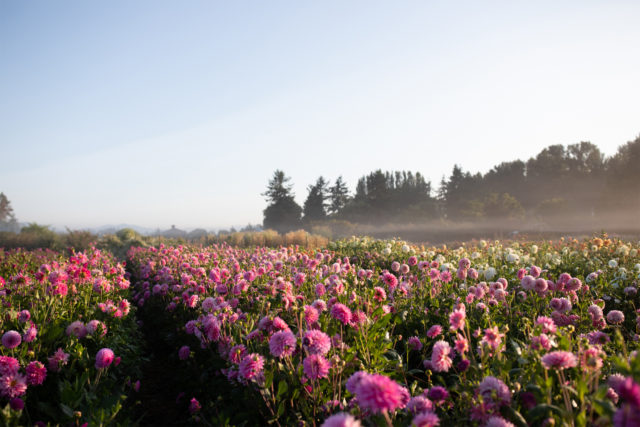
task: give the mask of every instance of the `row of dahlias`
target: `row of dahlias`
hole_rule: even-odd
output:
[[[633,406],[606,382],[609,376],[620,373],[633,382],[639,378],[635,355],[637,319],[637,280],[640,269],[637,245],[606,239],[584,241],[535,242],[506,244],[481,242],[454,249],[413,247],[404,243],[360,240],[333,243],[329,250],[307,252],[294,248],[243,250],[223,245],[204,249],[186,246],[132,249],[129,254],[135,285],[132,301],[140,308],[147,322],[155,322],[175,350],[174,359],[182,361],[176,371],[186,377],[183,391],[193,394],[197,416],[205,418],[220,410],[210,403],[220,398],[220,380],[212,387],[212,378],[224,378],[230,389],[244,391],[246,399],[259,400],[258,415],[277,423],[305,422],[352,426],[367,418],[384,423],[424,425],[472,423],[480,425],[503,425],[529,423],[607,423],[632,413]],[[244,404],[228,401],[229,408]]]
[[[5,407],[0,416],[2,424],[29,425],[103,423],[126,419],[126,414],[118,414],[124,398],[122,382],[137,380],[139,349],[135,342],[138,336],[135,320],[130,314],[129,285],[123,265],[118,264],[112,256],[94,249],[84,253],[72,253],[68,258],[59,253],[40,251],[0,251],[0,337],[0,406]]]

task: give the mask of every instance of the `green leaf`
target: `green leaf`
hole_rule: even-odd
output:
[[[278,385],[277,396],[279,398],[287,392],[288,388],[288,386],[285,380],[281,380]]]
[[[528,424],[523,416],[511,406],[502,406],[500,410],[503,416],[504,416],[511,421],[518,427],[528,427]]]
[[[60,407],[63,413],[67,416],[71,418],[73,418],[74,412],[70,407],[62,403],[60,403]]]
[[[562,410],[558,407],[554,405],[544,404],[539,404],[534,408],[529,411],[529,416],[530,420],[535,420],[543,417],[550,413],[554,412],[559,415],[562,415]]]

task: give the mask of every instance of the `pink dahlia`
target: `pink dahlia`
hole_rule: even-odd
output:
[[[352,394],[356,394],[356,391],[358,386],[363,378],[369,375],[369,374],[363,371],[358,371],[356,372],[350,376],[345,385],[346,389]]]
[[[12,357],[6,356],[0,356],[0,376],[13,375],[17,374],[20,366],[18,360]]]
[[[556,331],[556,327],[555,322],[551,318],[544,316],[539,316],[536,321],[536,325],[541,325],[542,327],[542,332],[545,333],[555,333]]]
[[[351,415],[347,413],[341,412],[328,417],[320,427],[361,427],[361,423]]]
[[[463,329],[465,324],[465,320],[466,316],[465,311],[461,310],[455,310],[449,315],[450,329],[451,331],[455,331],[459,329]]]
[[[82,321],[74,321],[67,327],[66,332],[67,336],[73,335],[80,339],[84,338],[87,334],[87,329]]]
[[[432,411],[434,407],[433,402],[426,397],[421,395],[411,398],[409,401],[406,408],[408,412],[415,414],[428,411]]]
[[[260,355],[256,353],[251,353],[243,358],[239,366],[238,371],[240,376],[245,379],[248,380],[256,379],[260,377],[263,371],[264,363],[264,358]]]
[[[434,427],[439,425],[439,418],[434,412],[426,411],[428,412],[423,412],[415,416],[413,420],[411,425],[415,427]]]
[[[505,383],[493,376],[486,376],[479,385],[477,390],[479,395],[482,395],[484,402],[490,401],[499,406],[508,405],[511,401],[511,393]]]
[[[186,360],[189,358],[190,352],[190,347],[186,345],[184,346],[183,346],[179,349],[178,354],[180,360]]]
[[[61,366],[67,365],[69,358],[69,354],[64,352],[61,348],[57,348],[59,349],[50,357],[48,359],[49,370],[53,372],[58,372]]]
[[[12,375],[7,375],[0,378],[0,395],[11,399],[22,395],[26,392],[27,388],[27,384],[25,376],[18,374],[14,374]]]
[[[8,349],[12,349],[17,347],[21,343],[22,339],[21,335],[17,331],[11,330],[5,333],[2,337],[1,341],[3,346]]]
[[[436,324],[436,325],[431,326],[429,330],[427,332],[427,337],[432,338],[434,338],[438,336],[442,333],[442,328],[440,325]]]
[[[331,347],[331,340],[329,336],[323,332],[319,330],[308,330],[305,334],[302,340],[303,348],[310,354],[317,354],[326,355],[329,351]]]
[[[369,410],[374,413],[379,413],[383,411],[393,411],[405,405],[406,392],[398,383],[383,375],[377,374],[370,374],[362,377],[355,390],[357,400],[361,408]]]
[[[46,378],[47,371],[45,367],[41,362],[37,361],[31,361],[26,368],[26,377],[28,385],[41,385]]]
[[[277,332],[273,334],[269,342],[270,351],[273,356],[281,358],[291,355],[295,351],[297,342],[296,338],[294,334],[288,330],[283,330]]]
[[[408,339],[408,347],[413,350],[415,351],[419,351],[422,349],[423,345],[419,338],[417,336],[413,336]]]
[[[621,324],[624,320],[625,319],[624,315],[621,311],[617,310],[612,310],[607,314],[606,318],[609,323],[616,324]],[[4,336],[3,338],[3,344],[4,342]]]
[[[107,348],[100,349],[96,355],[95,368],[98,369],[103,369],[109,367],[113,362],[115,357],[114,353],[111,349]]]
[[[329,361],[319,354],[311,354],[304,359],[303,364],[303,369],[306,377],[312,380],[323,378],[327,378],[329,371],[331,365]]]
[[[431,362],[432,370],[436,372],[447,372],[452,365],[452,361],[450,357],[451,349],[449,344],[445,341],[442,340],[435,343],[432,353]]]
[[[547,369],[556,369],[561,370],[576,367],[577,363],[577,358],[573,353],[565,351],[555,351],[550,353],[549,353],[542,357],[542,362],[543,366]]]
[[[499,416],[493,416],[488,419],[486,425],[485,423],[485,427],[514,427],[514,425],[503,418]]]
[[[350,309],[346,305],[339,303],[335,303],[331,308],[331,315],[332,317],[346,325],[351,321],[352,314]]]

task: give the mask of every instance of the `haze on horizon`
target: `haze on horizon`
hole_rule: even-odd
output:
[[[608,156],[640,133],[640,85],[636,84],[640,61],[640,3],[631,1],[585,1],[520,3],[504,2],[346,2],[174,2],[154,1],[94,3],[79,2],[0,2],[0,153],[0,191],[7,195],[19,221],[80,228],[123,223],[155,228],[225,228],[260,223],[266,203],[261,195],[275,168],[291,176],[298,203],[303,204],[307,187],[321,175],[333,182],[341,174],[353,192],[357,179],[375,169],[420,171],[435,188],[457,163],[465,170],[484,172],[503,161],[529,158],[548,145],[593,142]]]

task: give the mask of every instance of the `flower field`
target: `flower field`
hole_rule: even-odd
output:
[[[131,306],[128,301],[130,289],[123,265],[117,263],[111,255],[95,250],[66,256],[52,251],[0,251],[0,309],[2,344],[0,350],[0,425],[102,425],[131,422],[121,411],[128,395],[135,397],[141,359],[140,337]]]
[[[400,242],[361,239],[333,242],[320,251],[290,248],[242,250],[231,246],[131,248],[128,261],[133,285],[131,298],[146,326],[152,328],[167,350],[171,375],[180,387],[175,399],[190,411],[191,421],[211,425],[319,425],[332,426],[399,425],[431,426],[440,425],[518,426],[535,425],[638,425],[640,421],[640,358],[638,354],[638,279],[640,272],[638,245],[604,237],[591,239],[525,243],[477,242],[453,249],[413,247]]]
[[[414,426],[639,425],[640,417],[639,296],[640,261],[638,245],[605,237],[580,240],[526,242],[472,242],[457,248],[425,248],[394,241],[355,239],[332,242],[320,250],[292,247],[243,249],[227,245],[130,248],[126,265],[105,252],[0,251],[1,346],[0,351],[0,406],[3,425],[118,425],[145,424],[144,386],[154,382],[143,374],[150,347],[163,356],[159,383],[167,385],[159,391],[171,404],[183,424],[222,425]]]

